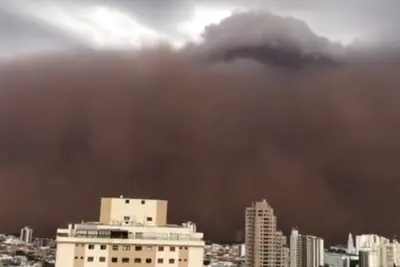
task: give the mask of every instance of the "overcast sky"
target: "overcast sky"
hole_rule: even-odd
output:
[[[398,45],[400,9],[400,0],[382,0],[378,1],[358,0],[305,1],[299,0],[262,1],[248,0],[227,1],[207,0],[198,1],[184,0],[88,0],[82,5],[82,1],[18,0],[3,0],[0,4],[0,56],[8,56],[18,54],[84,47],[95,48],[122,47],[126,48],[137,47],[152,40],[167,39],[176,44],[182,44],[189,40],[198,38],[204,27],[211,23],[217,23],[229,15],[235,10],[252,9],[267,9],[278,14],[300,18],[306,22],[316,33],[347,44],[356,39],[380,42],[394,46]]]

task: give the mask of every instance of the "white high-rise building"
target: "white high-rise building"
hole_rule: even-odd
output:
[[[399,266],[400,264],[400,244],[395,238],[392,242],[393,250],[393,261],[396,266]]]
[[[118,198],[101,198],[101,205],[99,222],[89,222],[72,225],[65,229],[57,229],[57,241],[56,267],[119,267],[123,266],[170,267],[203,267],[204,248],[203,233],[197,232],[195,224],[191,222],[181,225],[183,226],[167,224],[167,201],[147,199],[132,199],[122,197]]]
[[[365,250],[363,251],[359,251],[359,261],[360,267],[381,267],[379,266],[378,265],[379,260],[378,257],[378,252],[375,250]]]
[[[245,243],[241,244],[239,246],[239,257],[245,257],[246,253],[246,250]]]
[[[20,232],[20,240],[26,243],[32,243],[33,239],[33,229],[26,226],[27,227],[22,228]]]
[[[356,238],[356,250],[357,254],[360,250],[368,250],[377,248],[382,245],[385,244],[389,244],[390,240],[384,237],[372,234],[367,234],[363,235],[357,235]]]
[[[301,235],[297,229],[292,229],[290,239],[290,267],[319,267],[324,265],[324,243],[323,239],[318,237],[307,235]]]
[[[290,254],[289,252],[290,258],[290,267],[300,267],[300,260],[301,255],[300,250],[301,252],[301,247],[300,245],[301,243],[299,238],[300,236],[297,228],[293,228],[291,231],[290,239],[289,244],[290,242],[290,249],[289,247]]]
[[[392,242],[387,238],[376,235],[371,234],[369,235],[362,235],[356,236],[356,249],[358,252],[360,260],[360,267],[391,267],[400,263],[400,248],[399,244],[396,239]]]

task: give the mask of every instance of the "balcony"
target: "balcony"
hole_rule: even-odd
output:
[[[203,241],[203,234],[201,233],[184,234],[180,233],[157,233],[151,232],[147,233],[143,232],[137,232],[135,233],[122,230],[97,230],[75,229],[70,231],[67,229],[58,229],[57,233],[57,237],[66,238],[82,238],[107,239],[130,240],[154,240],[177,241]]]

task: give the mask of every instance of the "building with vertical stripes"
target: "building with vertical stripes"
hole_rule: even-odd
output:
[[[309,235],[301,235],[297,229],[292,229],[291,233],[290,242],[290,267],[317,267],[324,266],[324,240],[321,238]]]
[[[252,206],[246,209],[245,218],[246,227],[245,240],[246,253],[245,258],[245,267],[289,267],[289,250],[286,243],[286,237],[281,233],[283,232],[277,230],[277,220],[272,207],[268,204],[266,200],[261,200],[263,201],[253,203]]]

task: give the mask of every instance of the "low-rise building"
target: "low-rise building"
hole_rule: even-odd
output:
[[[150,267],[155,266],[164,267],[202,267],[203,263],[205,242],[203,240],[203,233],[197,232],[195,223],[189,222],[180,226],[167,224],[167,201],[144,199],[130,199],[122,197],[118,198],[102,198],[101,203],[99,222],[89,222],[70,225],[66,229],[57,229],[57,244],[56,267],[108,267],[136,266]]]

